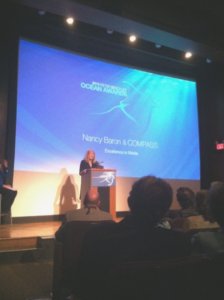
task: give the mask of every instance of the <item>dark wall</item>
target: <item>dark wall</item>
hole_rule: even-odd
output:
[[[14,18],[14,16],[11,12],[11,7],[6,5],[1,5],[0,18],[0,39],[1,37],[0,48],[0,159],[5,158],[9,160],[10,173],[11,177],[10,182],[12,179],[12,174],[14,157],[15,129],[16,105],[16,88],[17,84],[16,82],[17,70],[18,32],[17,23]],[[7,17],[11,14],[11,18]]]
[[[224,140],[224,79],[223,74],[224,70],[222,65],[207,65],[198,69],[197,77],[198,95],[200,139],[201,149],[201,177],[202,185],[204,188],[208,187],[211,181],[220,180],[224,180],[224,151],[216,151],[216,141],[220,141]]]
[[[212,64],[196,65],[187,64],[164,55],[158,56],[157,54],[146,51],[144,47],[130,47],[125,44],[122,36],[118,36],[114,39],[99,28],[90,27],[86,24],[80,24],[74,29],[68,29],[62,26],[62,20],[57,16],[48,16],[48,18],[43,18],[34,11],[18,7],[13,9],[14,15],[10,9],[11,18],[1,18],[1,39],[2,41],[0,49],[0,109],[0,157],[5,157],[9,159],[11,163],[11,176],[13,170],[16,106],[17,66],[18,42],[19,36],[21,36],[77,51],[79,52],[147,70],[153,70],[159,72],[164,72],[168,74],[197,79],[198,89],[198,98],[200,141],[201,153],[201,184],[203,188],[208,187],[210,182],[214,180],[224,180],[224,171],[222,167],[224,160],[224,153],[218,153],[215,149],[215,141],[218,139],[224,139],[224,80],[222,76],[224,70],[223,66],[217,66]],[[4,12],[4,16],[9,15],[8,6]]]
[[[5,58],[6,56],[6,51],[2,46],[0,49],[0,67],[1,65],[0,72],[0,158],[3,158],[5,155],[5,150],[6,132],[7,112],[7,85],[8,73],[7,62]]]

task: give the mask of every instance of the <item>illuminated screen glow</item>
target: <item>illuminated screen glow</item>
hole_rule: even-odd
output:
[[[119,177],[139,177],[150,174],[169,179],[200,180],[200,169],[196,83],[193,81],[161,75],[95,59],[60,49],[22,39],[19,48],[18,90],[16,132],[15,163],[15,170],[54,173],[64,167],[77,174],[79,169],[79,164],[87,149],[94,149],[97,155],[97,160],[103,162],[104,168],[115,168]]]

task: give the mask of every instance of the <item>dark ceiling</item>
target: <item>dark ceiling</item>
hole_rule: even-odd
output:
[[[205,58],[210,58],[214,61],[224,63],[224,20],[223,15],[224,1],[208,0],[190,0],[186,1],[180,0],[130,0],[128,1],[120,0],[27,0],[11,0],[11,2],[16,2],[32,8],[44,10],[51,13],[64,16],[70,13],[76,17],[78,21],[84,22],[100,28],[112,29],[116,32],[123,34],[127,34],[131,31],[137,33],[141,40],[159,44],[166,47],[180,51],[192,50],[195,54]]]
[[[156,26],[162,29],[168,30],[174,33],[182,35],[186,37],[195,39],[195,40],[206,44],[224,49],[224,19],[223,15],[224,5],[224,1],[210,0],[190,0],[186,1],[180,0],[150,0],[146,1],[142,0],[134,0],[128,1],[116,0],[110,1],[112,0],[85,0],[71,1],[76,2],[90,6],[118,15],[147,24]]]

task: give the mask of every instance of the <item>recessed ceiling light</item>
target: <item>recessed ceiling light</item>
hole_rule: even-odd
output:
[[[187,51],[185,54],[185,58],[189,59],[190,58],[191,58],[193,54],[191,53],[193,52]]]
[[[72,17],[67,17],[66,19],[66,23],[69,25],[73,25],[74,23],[74,18]]]
[[[136,35],[133,34],[129,36],[129,41],[131,42],[135,42],[137,39]]]

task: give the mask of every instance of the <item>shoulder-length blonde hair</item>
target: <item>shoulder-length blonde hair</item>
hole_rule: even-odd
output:
[[[91,151],[94,155],[93,162],[95,163],[96,162],[96,158],[95,151],[91,150],[93,149],[88,149],[84,157],[84,160],[88,162],[89,161],[88,157]]]

